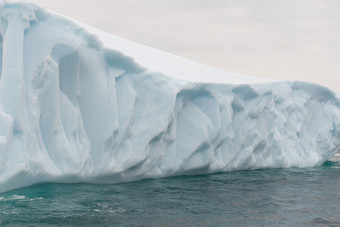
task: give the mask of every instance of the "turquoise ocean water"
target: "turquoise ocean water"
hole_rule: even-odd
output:
[[[128,183],[109,185],[79,184],[65,184],[45,183],[0,194],[0,225],[35,226],[72,226],[76,225],[87,226],[221,226],[340,226],[340,161],[330,161],[319,167],[311,168],[272,169],[252,171],[241,171],[207,175],[175,177],[162,179],[151,179]]]

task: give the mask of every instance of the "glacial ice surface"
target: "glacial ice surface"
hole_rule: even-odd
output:
[[[320,165],[334,155],[340,147],[340,102],[336,94],[324,87],[310,83],[267,80],[247,77],[221,71],[132,42],[44,10],[34,5],[17,3],[1,4],[0,41],[0,192],[41,182],[78,182],[111,183],[137,180],[147,178],[265,168],[306,167]]]

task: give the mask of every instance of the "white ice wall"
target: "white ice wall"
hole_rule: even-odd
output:
[[[88,27],[84,30],[79,24],[47,12],[33,5],[19,4],[1,5],[1,35],[0,126],[0,192],[44,181],[114,183],[152,177],[161,177],[185,174],[196,174],[248,169],[290,167],[303,167],[319,165],[329,159],[340,148],[340,101],[333,92],[321,86],[300,82],[276,82],[238,76],[223,72],[112,36]]]

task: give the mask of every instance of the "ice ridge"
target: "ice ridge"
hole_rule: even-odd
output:
[[[158,177],[265,168],[306,167],[320,165],[334,155],[340,147],[340,101],[332,91],[318,85],[302,82],[270,81],[239,76],[217,70],[106,34],[97,31],[46,11],[32,4],[21,3],[1,4],[0,48],[0,192],[41,182],[78,182],[113,183]]]

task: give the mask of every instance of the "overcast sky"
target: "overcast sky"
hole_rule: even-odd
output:
[[[85,0],[27,0],[49,9],[63,14],[133,41],[141,43],[173,53],[218,68],[251,76],[268,77],[289,80],[301,80],[314,82],[327,86],[340,94],[340,0]]]

